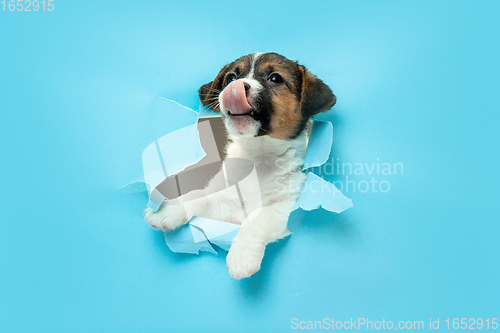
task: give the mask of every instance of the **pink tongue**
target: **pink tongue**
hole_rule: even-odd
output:
[[[246,97],[245,89],[244,85],[242,81],[237,80],[230,83],[224,90],[222,98],[222,102],[225,109],[230,111],[231,114],[240,115],[249,114],[253,108],[248,104]]]

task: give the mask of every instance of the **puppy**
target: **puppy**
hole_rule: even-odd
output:
[[[287,228],[288,217],[301,192],[306,176],[301,170],[303,165],[307,142],[306,124],[309,118],[319,113],[328,111],[336,102],[336,98],[329,87],[304,67],[276,53],[254,53],[240,58],[224,67],[213,81],[202,86],[199,90],[199,96],[202,104],[220,112],[229,136],[226,161],[230,158],[252,160],[257,174],[260,193],[247,193],[242,196],[259,196],[261,203],[258,208],[248,211],[248,215],[240,213],[241,201],[220,192],[205,195],[201,189],[194,200],[167,200],[157,212],[146,208],[145,219],[149,225],[156,229],[168,230],[177,228],[188,222],[193,216],[197,216],[241,224],[240,231],[233,241],[226,259],[229,272],[232,277],[238,279],[245,278],[257,272],[260,268],[266,245],[290,234]]]

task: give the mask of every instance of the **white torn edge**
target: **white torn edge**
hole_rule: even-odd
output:
[[[164,99],[179,105],[180,106],[188,110],[193,112],[198,115],[199,113],[194,110],[189,108],[174,100],[166,98],[166,97],[161,96],[157,95],[157,97]]]

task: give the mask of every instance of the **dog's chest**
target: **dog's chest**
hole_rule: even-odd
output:
[[[235,139],[229,145],[227,149],[227,157],[236,158],[243,158],[251,160],[254,164],[259,182],[260,194],[263,206],[278,201],[290,199],[292,200],[296,199],[302,188],[306,175],[300,171],[304,162],[305,148],[305,137],[302,136],[297,139],[288,141],[264,137],[241,139]],[[258,193],[251,193],[254,196]]]

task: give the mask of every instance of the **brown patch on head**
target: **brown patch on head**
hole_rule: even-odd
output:
[[[301,74],[302,81],[301,104],[301,111],[304,117],[309,118],[319,113],[327,111],[335,105],[336,101],[336,97],[328,86],[321,80],[311,73],[303,66],[299,65],[299,71]]]
[[[228,64],[221,70],[213,81],[201,86],[198,93],[203,106],[208,106],[215,111],[220,111],[218,100],[218,96],[222,89],[222,80],[228,69],[231,64]]]
[[[262,83],[267,92],[264,92],[262,97],[267,94],[270,101],[269,108],[271,112],[267,134],[274,138],[285,139],[291,139],[297,136],[304,129],[308,119],[318,113],[328,111],[335,103],[335,97],[328,86],[315,76],[308,71],[305,67],[278,54],[274,53],[267,53],[260,56],[255,65],[255,78],[259,79],[263,78]],[[278,83],[272,80],[272,76],[277,74],[279,77]]]
[[[278,139],[286,140],[296,135],[297,129],[303,122],[303,117],[300,111],[300,104],[295,95],[290,90],[286,90],[277,95],[271,97],[273,108],[273,113],[271,118],[269,136]]]
[[[300,96],[301,88],[300,75],[298,71],[298,64],[276,53],[266,53],[259,56],[254,65],[255,69],[254,78],[260,82],[264,88],[261,94],[263,109],[259,111],[262,115],[263,135],[267,134],[271,137],[286,140],[296,136],[297,128],[301,127],[303,121],[300,109]]]
[[[302,132],[309,118],[319,113],[328,111],[336,102],[336,98],[328,86],[302,66],[276,53],[267,53],[255,55],[247,55],[224,67],[213,81],[201,87],[199,91],[200,100],[204,106],[209,106],[216,111],[220,111],[218,100],[219,95],[232,79],[247,79],[247,83],[252,84],[252,80],[257,81],[258,90],[251,95],[253,103],[253,118],[260,125],[257,135],[268,135],[274,138],[286,140],[293,139]],[[249,77],[253,67],[253,74]]]

